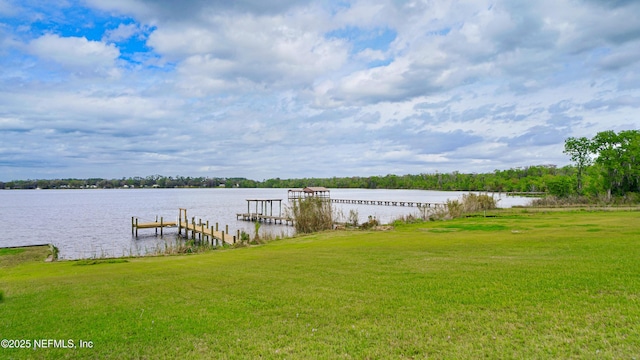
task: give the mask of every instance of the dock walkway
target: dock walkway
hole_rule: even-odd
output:
[[[160,235],[163,236],[163,230],[165,227],[170,228],[177,227],[178,224],[175,222],[166,222],[161,216],[159,220],[157,216],[154,222],[146,222],[140,223],[138,217],[132,217],[132,236],[135,232],[135,236],[138,237],[138,229],[155,229],[156,235],[158,234],[158,230],[160,230]]]
[[[191,231],[191,238],[194,239],[197,237],[201,240],[214,242],[216,240],[220,242],[232,245],[237,241],[237,237],[234,235],[228,235],[228,226],[225,231],[217,231],[217,226],[209,226],[209,222],[204,223],[200,221],[197,223],[193,219],[191,223],[187,222],[183,224],[181,223],[179,227],[179,233],[180,235],[183,228],[185,231],[185,236],[189,239],[189,231]]]
[[[193,216],[190,223],[187,216],[187,209],[179,208],[180,213],[178,227],[178,234],[181,235],[181,230],[185,229],[185,237],[189,239],[189,231],[191,231],[191,239],[196,239],[197,236],[200,241],[210,241],[212,245],[216,242],[220,244],[226,243],[233,246],[240,237],[239,229],[236,235],[230,235],[227,224],[224,231],[220,230],[219,229],[218,223],[210,226],[209,221],[204,222],[200,219],[197,223]]]
[[[289,217],[282,216],[278,216],[266,215],[258,213],[237,213],[236,215],[238,220],[252,221],[267,222],[271,222],[289,225],[293,225],[293,219]]]
[[[368,205],[391,206],[409,207],[428,208],[437,208],[446,207],[446,203],[431,203],[412,201],[404,201],[374,200],[368,200],[346,199],[333,199],[333,198],[329,200],[333,203],[342,203],[347,204]]]
[[[293,225],[294,221],[291,217],[283,215],[282,206],[282,199],[247,199],[247,213],[236,213],[237,220],[280,223],[280,224]],[[274,204],[277,204],[277,212],[274,212]],[[253,212],[251,207],[255,207]]]

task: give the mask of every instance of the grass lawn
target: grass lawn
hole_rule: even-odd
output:
[[[346,231],[321,233],[273,242],[267,245],[182,256],[46,263],[41,261],[10,262],[15,253],[0,253],[0,339],[36,340],[40,339],[71,340],[76,348],[0,349],[0,358],[186,358],[344,358],[348,359],[409,358],[552,358],[640,358],[640,211],[603,212],[572,211],[543,213],[519,209],[490,212],[490,216],[396,226],[394,231],[374,232]],[[92,348],[80,348],[80,340],[91,341]]]

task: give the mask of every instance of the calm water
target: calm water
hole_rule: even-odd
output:
[[[152,221],[159,215],[167,221],[177,221],[179,208],[188,208],[188,216],[219,223],[222,229],[227,224],[232,233],[242,230],[254,235],[254,223],[236,220],[236,213],[247,212],[246,199],[282,199],[283,209],[287,204],[287,189],[114,189],[108,190],[30,190],[0,191],[0,216],[3,226],[0,236],[0,247],[53,243],[60,249],[60,258],[67,259],[139,255],[155,252],[176,241],[177,229],[166,229],[164,238],[156,237],[154,229],[140,229],[138,239],[131,236],[131,216],[137,216],[141,222]],[[465,193],[411,190],[331,189],[331,198],[347,199],[440,202],[458,198]],[[358,211],[360,222],[366,221],[369,216],[374,216],[383,223],[389,222],[402,215],[417,214],[419,209],[401,207],[340,204],[334,204],[335,210],[347,217],[351,209]],[[293,226],[264,224],[260,228],[261,234],[270,233],[275,236],[293,234]],[[503,207],[527,204],[531,199],[508,197],[503,195],[497,205]],[[279,211],[274,204],[274,214]]]

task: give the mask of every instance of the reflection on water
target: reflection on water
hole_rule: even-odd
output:
[[[140,229],[138,239],[131,235],[131,218],[135,216],[142,222],[153,222],[156,216],[163,217],[167,221],[177,221],[179,208],[188,208],[188,216],[210,221],[213,226],[217,221],[222,229],[227,224],[231,233],[235,234],[237,229],[253,235],[256,230],[253,223],[236,219],[236,214],[247,212],[247,199],[283,199],[283,212],[287,210],[287,189],[115,189],[109,190],[25,190],[0,191],[0,218],[4,228],[0,235],[0,247],[15,246],[49,243],[56,245],[60,251],[60,258],[68,259],[138,255],[161,252],[167,247],[174,246],[177,240],[177,228],[165,229],[163,237],[156,237],[154,229]],[[449,199],[459,198],[464,192],[448,192],[408,190],[331,189],[331,197],[345,199],[411,201],[442,203]],[[401,216],[420,213],[418,208],[385,206],[334,204],[337,213],[347,217],[351,209],[357,211],[362,223],[372,216],[384,224]],[[291,235],[294,231],[292,226],[276,224],[263,224],[260,228],[260,234],[270,233],[273,237]],[[503,196],[497,204],[503,207],[527,204],[531,199]]]

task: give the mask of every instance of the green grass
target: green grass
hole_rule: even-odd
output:
[[[27,261],[0,269],[0,290],[4,291],[4,301],[0,303],[0,339],[65,339],[93,341],[93,349],[0,349],[0,358],[316,358],[526,358],[639,358],[640,352],[640,212],[538,212],[494,211],[491,216],[404,225],[388,232],[327,232],[273,242],[266,245],[192,255],[129,259],[100,266],[75,266],[76,262]]]
[[[1,249],[0,250],[0,256],[9,255],[14,255],[22,253],[26,251],[26,249],[24,248],[3,248]]]
[[[16,248],[4,248],[0,249],[0,269],[8,268],[25,262],[38,261],[44,261],[51,253],[49,245],[43,245],[41,246],[36,246]]]

